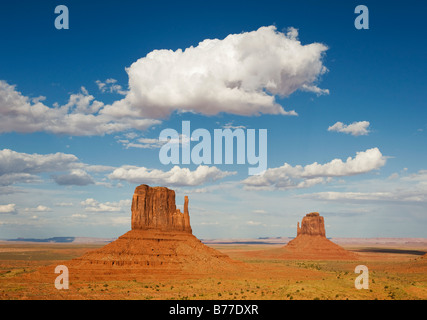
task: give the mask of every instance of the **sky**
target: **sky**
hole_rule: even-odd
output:
[[[306,213],[316,211],[325,217],[327,237],[427,237],[427,92],[426,69],[427,39],[426,3],[421,1],[223,1],[49,1],[2,1],[0,8],[1,49],[0,54],[0,239],[24,237],[48,238],[58,236],[117,237],[130,229],[130,208],[133,191],[137,185],[164,186],[175,190],[177,206],[182,208],[185,194],[189,196],[189,209],[193,233],[201,239],[224,238],[291,237],[296,236],[296,225]],[[200,143],[182,131],[183,121],[189,121],[192,130],[205,129],[213,137],[216,130],[255,131],[257,140],[261,129],[267,129],[266,169],[255,175],[249,174],[250,163],[237,163],[236,145],[232,163],[162,163],[159,154],[166,144],[158,139],[163,129],[174,129],[180,137],[173,144],[181,154],[185,145],[191,149]],[[58,4],[68,6],[69,29],[55,29],[55,8]],[[362,3],[369,9],[369,29],[357,29],[355,8]],[[258,141],[254,146],[257,154],[261,150]]]

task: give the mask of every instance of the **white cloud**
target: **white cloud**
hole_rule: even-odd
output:
[[[79,160],[75,155],[69,154],[59,153],[43,155],[39,154],[31,154],[21,153],[8,149],[0,150],[0,175],[16,173],[24,173],[31,174],[44,172],[64,170],[64,168],[69,168],[73,164]]]
[[[34,183],[40,181],[38,177],[34,175],[26,173],[7,173],[3,174],[0,174],[0,186],[7,186],[18,183]]]
[[[127,148],[125,149],[132,148],[151,149],[160,148],[165,144],[168,142],[166,141],[161,141],[157,138],[139,138],[139,139],[132,141],[125,139],[120,139],[116,141],[121,144]]]
[[[315,93],[317,96],[324,95],[329,95],[329,93],[330,93],[328,89],[323,89],[316,87],[318,86],[304,84],[303,86],[302,84],[301,90],[304,91]]]
[[[196,170],[191,171],[187,168],[180,168],[179,166],[175,166],[168,171],[164,171],[156,169],[148,169],[144,167],[127,166],[123,166],[113,171],[108,177],[113,180],[123,180],[131,183],[140,184],[144,183],[149,184],[173,186],[196,186],[211,181],[215,181],[236,173],[234,172],[221,171],[217,167],[213,166],[212,167],[200,165]]]
[[[127,91],[123,90],[122,86],[117,84],[117,80],[115,79],[109,78],[111,79],[107,79],[103,82],[99,80],[96,81],[96,85],[97,84],[100,91],[104,93],[115,93],[123,95],[127,95]]]
[[[261,223],[262,222],[250,221],[252,220],[246,222],[248,223],[246,224],[251,225],[260,225]]]
[[[90,184],[94,184],[95,182],[91,176],[85,171],[80,169],[74,169],[69,173],[61,175],[53,175],[52,177],[57,184],[60,185],[68,185],[85,186]]]
[[[214,115],[222,112],[241,115],[277,114],[286,115],[298,115],[295,111],[285,111],[283,107],[276,102],[276,97],[287,97],[297,90],[314,92],[318,95],[327,94],[329,90],[317,88],[316,83],[327,70],[323,64],[322,59],[327,47],[320,43],[303,44],[297,39],[298,31],[291,27],[286,34],[277,31],[274,26],[262,27],[255,31],[229,35],[224,39],[207,39],[184,50],[155,50],[138,60],[126,69],[129,77],[129,91],[125,91],[114,78],[96,82],[100,91],[126,95],[123,99],[107,105],[97,100],[83,86],[77,94],[71,94],[67,103],[61,106],[56,102],[50,107],[43,103],[45,97],[30,98],[22,94],[4,80],[0,80],[0,132],[44,132],[79,136],[108,134],[126,131],[131,129],[144,130],[162,122],[158,119],[166,117],[175,112],[192,112],[208,115]],[[147,145],[143,142],[133,146],[138,147]]]
[[[299,196],[302,198],[306,198],[319,200],[348,202],[349,201],[360,201],[364,202],[369,201],[382,201],[405,202],[427,202],[427,193],[424,191],[402,191],[380,192],[322,192],[304,195]]]
[[[249,221],[246,222],[246,224],[253,226],[264,226],[265,228],[266,224],[261,223],[263,222],[249,220]]]
[[[120,212],[126,209],[129,209],[131,204],[131,200],[122,200],[118,202],[111,202],[101,203],[96,200],[92,198],[89,198],[81,202],[81,205],[85,207],[85,211],[90,212]]]
[[[48,212],[52,211],[52,209],[46,206],[42,205],[38,205],[37,207],[33,208],[25,208],[24,211],[27,212]]]
[[[319,164],[316,162],[312,164],[304,166],[298,165],[294,167],[286,163],[282,167],[268,169],[262,174],[255,176],[251,176],[241,182],[248,188],[254,188],[269,189],[273,188],[282,189],[307,188],[320,183],[325,183],[334,177],[351,176],[366,173],[381,168],[386,162],[386,158],[381,153],[378,148],[373,148],[362,152],[358,152],[354,158],[349,157],[345,162],[340,159],[335,159],[325,164]]]
[[[80,218],[84,219],[87,218],[87,215],[81,214],[72,214],[71,217],[74,218]]]
[[[21,153],[8,149],[4,149],[0,151],[0,186],[7,186],[18,183],[29,183],[40,182],[40,178],[36,174],[51,172],[59,172],[68,171],[67,173],[59,175],[51,175],[55,182],[60,185],[75,185],[82,186],[95,183],[93,179],[86,171],[99,172],[112,171],[115,167],[99,165],[90,165],[82,163],[75,155],[62,153],[48,154],[33,154]]]
[[[327,70],[321,61],[327,47],[320,43],[302,44],[297,38],[298,33],[296,29],[290,30],[287,35],[277,31],[275,26],[262,27],[255,31],[229,35],[224,39],[207,39],[199,43],[196,47],[192,46],[183,50],[154,50],[134,63],[126,70],[129,77],[129,91],[124,99],[104,108],[100,113],[115,116],[159,118],[165,117],[176,111],[194,112],[206,115],[214,115],[222,112],[241,115],[276,114],[296,115],[296,111],[286,111],[275,100],[276,96],[285,97],[298,90],[326,93],[326,91],[316,87],[315,83]]]
[[[231,122],[229,122],[222,126],[223,129],[246,129],[246,126],[242,125],[234,125],[232,120]]]
[[[16,204],[9,204],[5,205],[0,205],[0,214],[5,213],[16,213]]]
[[[137,118],[121,117],[114,117],[104,114],[100,114],[104,107],[104,103],[97,101],[83,86],[80,93],[76,94],[71,94],[68,103],[62,106],[56,105],[53,107],[49,107],[39,101],[41,99],[31,99],[16,91],[15,87],[0,79],[0,133],[5,132],[21,132],[25,133],[36,132],[47,132],[57,134],[65,134],[78,136],[91,135],[102,135],[120,131],[124,131],[132,128],[142,130],[161,122],[157,120]]]
[[[353,136],[368,135],[369,131],[368,128],[370,124],[370,122],[366,121],[360,121],[358,122],[354,122],[348,125],[343,124],[342,122],[337,122],[333,125],[328,128],[328,131],[333,131],[340,132],[353,135]]]
[[[298,198],[311,199],[332,202],[355,203],[369,202],[392,203],[407,203],[416,204],[424,206],[427,202],[427,170],[421,170],[415,173],[408,174],[406,168],[399,174],[394,174],[384,179],[374,179],[345,185],[346,190],[338,192],[336,191],[328,191],[309,194],[304,194],[296,197]],[[340,185],[340,190],[344,187]]]
[[[73,203],[69,202],[62,202],[55,204],[60,207],[69,207],[73,206]]]
[[[267,211],[262,209],[256,209],[258,210],[253,210],[253,213],[260,214],[267,214]]]

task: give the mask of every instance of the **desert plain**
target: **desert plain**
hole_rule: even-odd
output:
[[[324,219],[318,212],[307,213],[297,225],[297,236],[292,238],[228,239],[198,239],[193,233],[190,221],[188,196],[184,200],[184,213],[176,207],[174,191],[164,187],[151,187],[142,184],[135,189],[132,201],[131,229],[116,239],[85,239],[69,237],[65,243],[59,243],[54,240],[45,242],[17,241],[0,241],[0,300],[85,300],[125,299],[144,300],[263,300],[427,300],[427,238],[377,238],[371,239],[327,238]],[[356,288],[356,279],[363,275],[355,272],[356,266],[365,266],[365,288]],[[67,271],[56,272],[56,266],[65,266]],[[67,287],[58,286],[58,278],[62,279],[62,286],[67,282]],[[65,272],[69,281],[64,281]]]
[[[97,278],[96,273],[74,276],[70,269],[69,290],[57,290],[54,285],[57,275],[53,272],[56,265],[66,265],[70,260],[103,247],[102,243],[46,243],[0,242],[0,299],[30,299],[34,300],[59,299],[136,299],[140,300],[165,299],[181,300],[202,299],[244,300],[248,299],[299,300],[309,299],[332,300],[412,300],[427,299],[427,259],[424,255],[427,251],[427,240],[395,239],[341,239],[336,241],[346,249],[359,255],[357,260],[332,260],[277,258],[276,253],[283,249],[284,244],[248,243],[212,241],[206,241],[209,246],[227,255],[232,259],[242,263],[237,272],[214,272],[204,276],[188,274],[173,275],[167,274],[148,275],[131,268],[126,274],[114,275],[114,268],[110,275]],[[354,272],[356,265],[366,265],[369,270],[369,289],[356,289],[354,283],[358,274]]]

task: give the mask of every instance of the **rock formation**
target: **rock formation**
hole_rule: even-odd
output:
[[[135,190],[133,197],[131,210],[132,212],[131,227],[133,231],[139,229],[141,230],[154,229],[166,231],[182,231],[192,233],[188,209],[188,196],[185,196],[184,209],[184,213],[176,208],[174,191],[164,187],[150,187],[147,185],[140,185]]]
[[[119,274],[121,280],[127,274],[143,273],[145,277],[182,275],[186,273],[194,275],[236,269],[240,263],[232,260],[227,256],[212,248],[205,245],[192,234],[188,207],[189,201],[187,195],[184,200],[184,214],[176,207],[174,191],[164,187],[150,187],[146,185],[141,185],[135,188],[131,209],[132,214],[131,221],[131,230],[126,233],[113,242],[99,249],[89,252],[81,257],[72,260],[66,264],[82,277],[81,270],[85,270],[87,278],[103,277],[107,274]]]
[[[284,248],[284,253],[292,257],[304,259],[329,259],[333,260],[352,259],[357,259],[357,255],[355,253],[348,251],[326,238],[324,219],[318,212],[312,212],[303,217],[301,224],[297,223],[297,237],[290,241]]]
[[[297,236],[302,235],[308,235],[315,236],[317,235],[325,237],[325,233],[324,218],[320,216],[318,212],[312,212],[303,217],[301,224],[301,228],[298,221],[297,226]]]

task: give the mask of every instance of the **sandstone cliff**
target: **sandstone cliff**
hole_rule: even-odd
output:
[[[298,221],[297,226],[297,236],[302,235],[309,235],[314,236],[318,235],[321,236],[326,237],[325,233],[324,218],[320,216],[318,212],[312,212],[303,217],[301,224],[301,228]]]
[[[131,226],[132,230],[154,229],[168,231],[183,231],[192,233],[190,222],[188,207],[188,196],[185,197],[184,208],[184,213],[176,208],[175,197],[175,193],[174,191],[164,187],[150,187],[147,185],[141,185],[136,188],[133,197],[131,211],[132,211]]]

